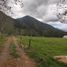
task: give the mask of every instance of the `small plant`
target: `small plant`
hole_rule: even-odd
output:
[[[14,58],[18,58],[19,57],[19,53],[18,55],[16,48],[16,45],[12,44],[10,47],[10,56],[11,54]]]

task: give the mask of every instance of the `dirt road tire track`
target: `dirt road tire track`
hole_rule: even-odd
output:
[[[11,42],[11,38],[8,38],[4,45],[4,49],[3,49],[1,54],[0,55],[0,67],[4,67],[5,63],[8,59],[9,55],[9,47]]]

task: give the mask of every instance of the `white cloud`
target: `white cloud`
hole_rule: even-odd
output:
[[[57,15],[57,8],[56,4],[52,4],[48,6],[46,13],[47,14],[43,16],[43,19],[47,21],[53,21],[51,20],[55,21],[58,20]]]
[[[46,8],[47,10],[47,4],[46,7],[43,3],[43,5],[41,5],[37,8],[37,12],[43,15],[45,15],[46,10],[45,12]]]

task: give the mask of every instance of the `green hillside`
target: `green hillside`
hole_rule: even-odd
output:
[[[0,32],[2,33],[9,34],[14,33],[15,29],[14,31],[14,24],[13,26],[14,22],[14,19],[6,15],[2,12],[0,10]]]

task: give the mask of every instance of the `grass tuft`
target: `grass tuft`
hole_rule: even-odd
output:
[[[13,43],[10,47],[10,55],[14,56],[12,57],[15,58],[19,58],[19,54],[17,52],[15,43],[14,45]]]

